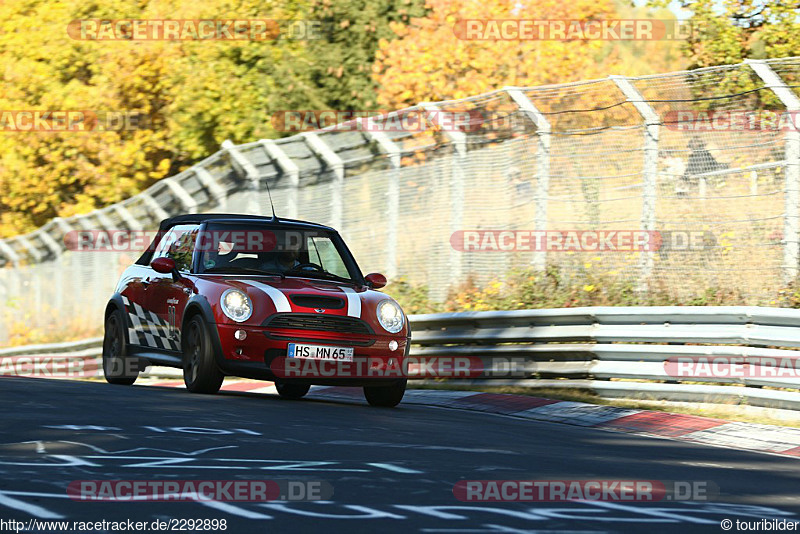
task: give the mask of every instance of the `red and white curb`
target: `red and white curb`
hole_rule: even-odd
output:
[[[614,407],[517,395],[441,390],[411,390],[406,391],[403,404],[424,405],[486,412],[540,421],[546,421],[671,439],[714,446],[800,457],[800,428],[728,421],[692,415]],[[314,386],[309,394],[309,398],[365,402],[360,388]],[[242,380],[226,380],[221,391],[278,394],[272,383]],[[161,387],[185,387],[182,380],[155,380],[149,379],[136,384]]]

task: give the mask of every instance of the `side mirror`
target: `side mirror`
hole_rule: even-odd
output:
[[[385,287],[387,284],[387,280],[385,276],[379,273],[373,273],[366,275],[365,279],[372,289],[379,289]]]
[[[176,271],[176,265],[174,260],[169,258],[161,257],[155,259],[151,262],[151,266],[155,271],[159,273],[166,274],[172,273]]]

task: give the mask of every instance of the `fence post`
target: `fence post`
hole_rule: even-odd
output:
[[[540,112],[524,92],[518,88],[506,87],[505,91],[536,126],[536,132],[538,141],[535,204],[535,231],[540,232],[547,231],[547,216],[549,192],[550,170],[551,125],[544,114]],[[546,248],[534,251],[533,264],[535,271],[545,271],[547,256]]]
[[[300,176],[299,168],[278,144],[272,140],[262,139],[259,142],[272,160],[289,178],[289,191],[287,197],[287,208],[288,218],[296,220],[299,216],[299,198]]]
[[[103,280],[109,275],[109,268],[107,264],[109,254],[96,251],[92,251],[92,272],[91,283],[93,287],[93,301],[91,310],[95,311],[103,305],[108,296],[103,290],[102,285]],[[111,235],[117,229],[113,222],[109,219],[104,210],[100,209],[93,212],[89,216],[94,215],[98,223]],[[161,181],[165,182],[174,180],[174,178],[168,178]]]
[[[661,121],[659,116],[641,94],[625,76],[612,75],[610,78],[642,117],[645,125],[643,175],[643,193],[641,229],[647,232],[655,232],[656,220],[656,205],[659,141],[659,137]],[[646,291],[648,286],[648,280],[652,272],[654,264],[654,251],[650,246],[648,251],[641,252],[639,267],[639,277],[638,291]]]
[[[800,208],[800,131],[796,128],[789,128],[786,133],[785,144],[785,194],[783,279],[784,285],[796,280],[798,273],[798,261],[800,257],[800,248],[798,243]],[[744,60],[786,107],[787,111],[793,114],[800,112],[800,98],[790,89],[786,85],[777,73],[764,60]]]
[[[368,129],[364,132],[381,146],[388,155],[392,166],[392,171],[390,175],[386,196],[387,200],[387,237],[386,248],[387,264],[386,277],[391,280],[398,275],[397,257],[399,216],[399,190],[400,172],[402,152],[399,146],[394,142],[382,131],[372,131]]]
[[[260,191],[260,174],[253,164],[241,153],[231,140],[225,140],[220,146],[227,151],[231,158],[231,162],[234,169],[246,178],[249,182],[250,189],[252,193],[249,198],[247,211],[254,214],[261,215],[263,210],[259,203]]]
[[[2,269],[2,273],[5,273],[4,280],[6,289],[5,296],[7,299],[0,301],[3,311],[9,309],[9,301],[12,297],[20,294],[20,257],[8,243],[6,240],[0,240],[0,251],[12,266]],[[6,322],[4,317],[0,314],[0,342],[5,343],[8,339],[9,332],[3,326]]]
[[[451,235],[458,231],[463,230],[463,214],[465,194],[464,189],[465,173],[464,166],[467,153],[466,134],[458,130],[452,129],[448,130],[443,128],[443,132],[454,146],[455,150],[452,160],[452,169],[450,185],[450,196],[451,212],[450,229]],[[451,269],[449,282],[457,284],[463,281],[463,254],[450,245],[450,240],[448,235],[447,244],[450,249],[450,263]],[[438,120],[442,118],[439,107],[431,103],[419,103],[423,110],[430,112],[436,125],[442,127]],[[435,291],[446,291],[447,287],[435,288]]]
[[[68,253],[66,249],[64,240],[62,239],[61,244],[59,248],[63,247],[59,253],[58,264],[56,268],[55,278],[58,289],[56,293],[55,304],[58,313],[62,316],[67,316],[69,312],[64,309],[65,300],[64,295],[66,291],[66,287],[64,283],[64,276],[66,269],[65,264]],[[62,234],[66,236],[72,231],[72,227],[61,217],[57,217],[53,219],[54,225],[58,227]],[[74,284],[79,283],[73,279],[70,283]],[[51,236],[50,237],[51,240],[55,241]]]
[[[338,231],[342,231],[343,213],[343,200],[344,178],[345,173],[343,160],[314,132],[306,132],[300,135],[306,140],[309,147],[316,154],[334,171],[334,179],[332,184],[331,209],[331,226]]]
[[[42,297],[50,306],[54,306],[56,313],[60,314],[63,301],[63,274],[61,269],[59,269],[57,264],[60,260],[63,252],[62,248],[48,232],[48,228],[55,224],[51,222],[31,234],[39,238],[51,252],[53,256],[53,260],[40,263],[32,267],[37,270],[40,274],[44,273],[49,283],[47,286],[48,292],[46,296]],[[54,269],[54,273],[47,275],[47,271]]]

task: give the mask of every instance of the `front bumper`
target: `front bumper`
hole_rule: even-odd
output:
[[[388,385],[407,378],[407,359],[409,347],[409,339],[400,335],[361,335],[305,330],[270,330],[260,326],[217,324],[216,329],[219,336],[221,352],[218,356],[218,364],[226,374],[248,378],[325,385],[359,386],[368,385]],[[354,358],[352,363],[314,360],[287,359],[289,343],[296,343],[353,348]],[[244,339],[237,339],[235,334],[238,330],[245,333]],[[392,351],[389,344],[394,341],[398,346]]]

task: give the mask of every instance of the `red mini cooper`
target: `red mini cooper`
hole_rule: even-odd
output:
[[[374,406],[396,406],[402,399],[406,386],[406,366],[410,334],[408,321],[397,302],[377,290],[387,283],[381,274],[363,275],[340,235],[333,228],[301,221],[242,215],[211,214],[175,216],[162,222],[156,238],[136,263],[125,270],[106,308],[102,366],[108,383],[130,385],[148,364],[182,368],[186,387],[191,392],[216,393],[226,375],[273,381],[280,396],[295,399],[305,396],[312,384],[363,387],[366,400]]]

